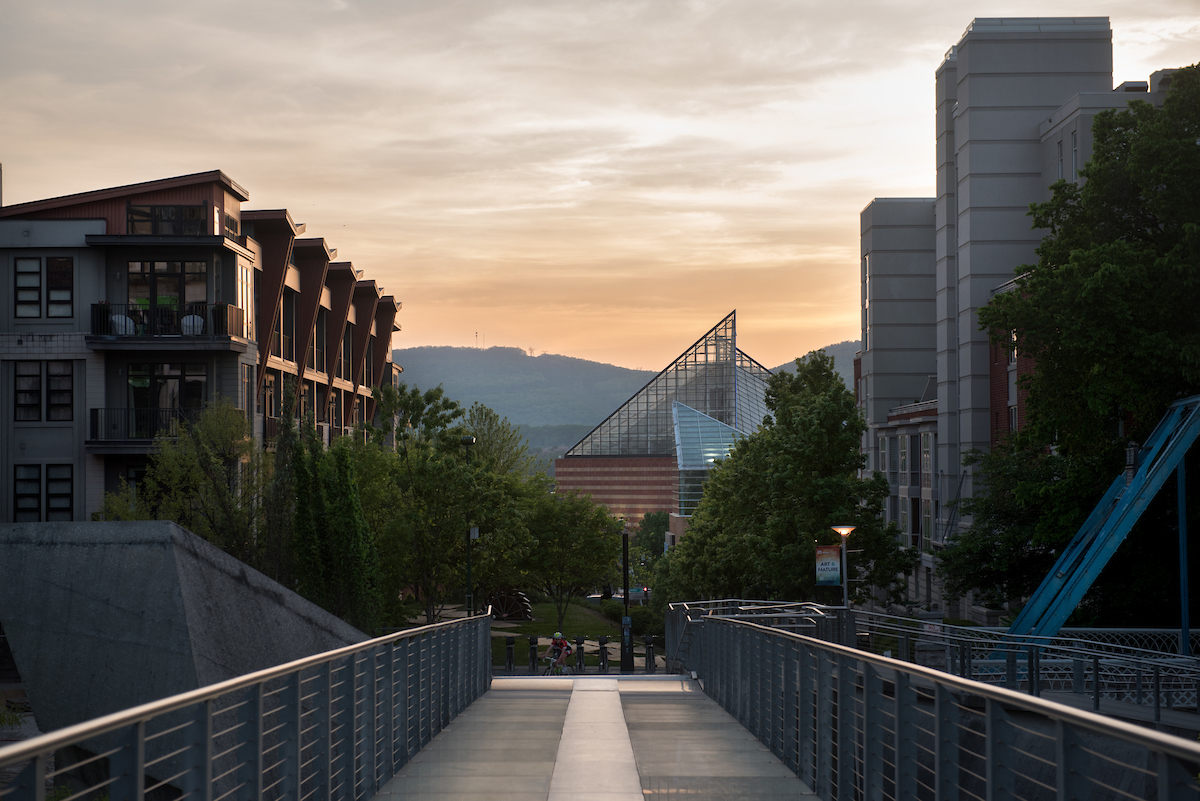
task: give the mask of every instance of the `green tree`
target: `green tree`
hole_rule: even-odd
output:
[[[1173,399],[1200,391],[1200,127],[1200,71],[1193,67],[1175,72],[1162,109],[1135,100],[1127,111],[1106,111],[1094,118],[1092,159],[1081,171],[1083,185],[1059,181],[1049,202],[1030,206],[1034,227],[1048,231],[1038,250],[1038,264],[1019,267],[1014,291],[998,295],[978,313],[981,326],[1006,345],[1015,332],[1018,351],[1036,362],[1036,370],[1027,379],[1026,426],[987,455],[973,455],[978,487],[963,513],[973,516],[972,525],[943,553],[939,570],[953,593],[977,592],[988,604],[1014,600],[1030,594],[1122,466],[1128,441],[1143,441]],[[1145,568],[1171,584],[1164,571],[1170,554],[1146,551],[1152,539],[1144,522],[1122,546],[1123,575]],[[1097,606],[1098,599],[1120,597],[1104,585],[1118,579],[1102,577],[1084,604],[1101,620],[1126,614],[1119,604]]]
[[[562,628],[569,602],[572,598],[585,596],[610,576],[612,567],[621,550],[622,523],[588,498],[571,493],[538,496],[530,512],[529,529],[537,541],[527,561],[531,577],[554,602],[558,617],[558,628]]]
[[[533,474],[536,461],[529,451],[528,444],[518,428],[511,425],[506,418],[502,418],[493,410],[479,403],[474,403],[466,414],[465,426],[467,433],[476,437],[473,457],[489,470],[502,474],[514,473],[523,474]]]
[[[631,547],[636,547],[640,553],[645,555],[646,572],[652,574],[658,561],[664,553],[665,535],[669,528],[669,513],[665,511],[647,513],[642,519],[631,541]]]
[[[856,525],[850,540],[850,574],[860,577],[853,593],[863,598],[874,588],[896,598],[903,590],[902,574],[912,570],[917,554],[899,547],[895,530],[880,523],[880,513],[889,489],[883,477],[858,478],[864,462],[859,446],[865,423],[826,353],[818,350],[796,361],[796,372],[772,376],[766,398],[770,413],[759,430],[738,443],[728,457],[713,468],[687,533],[659,564],[656,591],[661,600],[706,597],[753,597],[808,600],[815,592],[815,544],[840,541],[831,525]]]
[[[269,476],[270,460],[256,444],[244,413],[222,397],[206,405],[194,424],[181,423],[177,432],[161,434],[156,438],[143,481],[138,485],[136,494],[125,484],[117,494],[106,494],[100,515],[104,519],[148,519],[171,520],[255,568],[270,573],[260,535],[264,487]]]
[[[356,467],[349,442],[342,437],[326,450],[311,424],[306,425],[302,449],[297,450],[293,480],[297,491],[294,541],[297,582],[300,594],[361,629],[369,631],[378,621],[380,601],[379,553],[362,508]]]

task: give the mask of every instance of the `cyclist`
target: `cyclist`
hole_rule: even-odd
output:
[[[542,656],[544,658],[548,656],[553,652],[555,657],[554,666],[560,668],[564,666],[567,658],[572,651],[570,644],[563,636],[561,631],[556,631]]]

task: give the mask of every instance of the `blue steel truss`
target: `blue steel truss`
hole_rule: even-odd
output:
[[[1175,402],[1168,410],[1139,453],[1138,465],[1129,479],[1124,472],[1116,478],[1009,629],[1009,635],[1055,636],[1109,561],[1168,477],[1180,466],[1185,455],[1200,433],[1200,394]]]

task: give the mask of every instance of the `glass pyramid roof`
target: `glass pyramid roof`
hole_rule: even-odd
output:
[[[770,370],[736,348],[736,314],[734,310],[566,453],[566,457],[589,456],[677,456],[673,404],[678,403],[725,426],[747,435],[757,429],[766,415],[765,394]]]
[[[716,459],[726,459],[736,442],[744,437],[745,433],[676,401],[673,405],[678,470],[708,470]]]

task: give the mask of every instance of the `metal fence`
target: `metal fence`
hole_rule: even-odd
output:
[[[446,725],[491,685],[490,612],[486,615],[409,630],[278,666],[79,724],[0,749],[0,770],[16,774],[0,791],[1,801],[61,801],[106,799],[183,798],[199,801],[305,800],[352,801],[368,799]]]
[[[863,649],[949,671],[965,678],[1021,690],[1037,696],[1044,692],[1066,692],[1091,695],[1093,709],[1098,711],[1102,698],[1154,708],[1154,720],[1160,720],[1162,708],[1196,709],[1200,672],[1200,659],[1122,645],[1117,640],[1085,640],[1078,636],[1053,638],[1028,635],[1013,637],[1000,630],[952,626],[855,610],[851,618],[854,639],[841,641]]]
[[[1102,699],[1151,708],[1154,722],[1161,721],[1163,709],[1196,710],[1200,684],[1200,658],[1141,649],[1122,642],[1154,642],[1152,638],[1134,636],[1130,630],[1121,630],[1116,638],[1104,630],[1075,630],[1067,637],[1008,636],[1004,630],[946,625],[937,620],[921,620],[812,604],[728,599],[724,600],[673,604],[667,618],[667,657],[669,670],[687,670],[697,646],[684,621],[696,622],[713,615],[739,619],[810,636],[951,673],[972,680],[1002,686],[1036,696],[1056,692],[1090,696],[1093,711],[1100,711]]]
[[[688,626],[692,638],[699,641],[697,666],[705,692],[750,730],[823,799],[983,799],[1004,798],[1171,799],[1200,797],[1200,744],[1024,694],[836,644],[740,620],[706,614]]]

